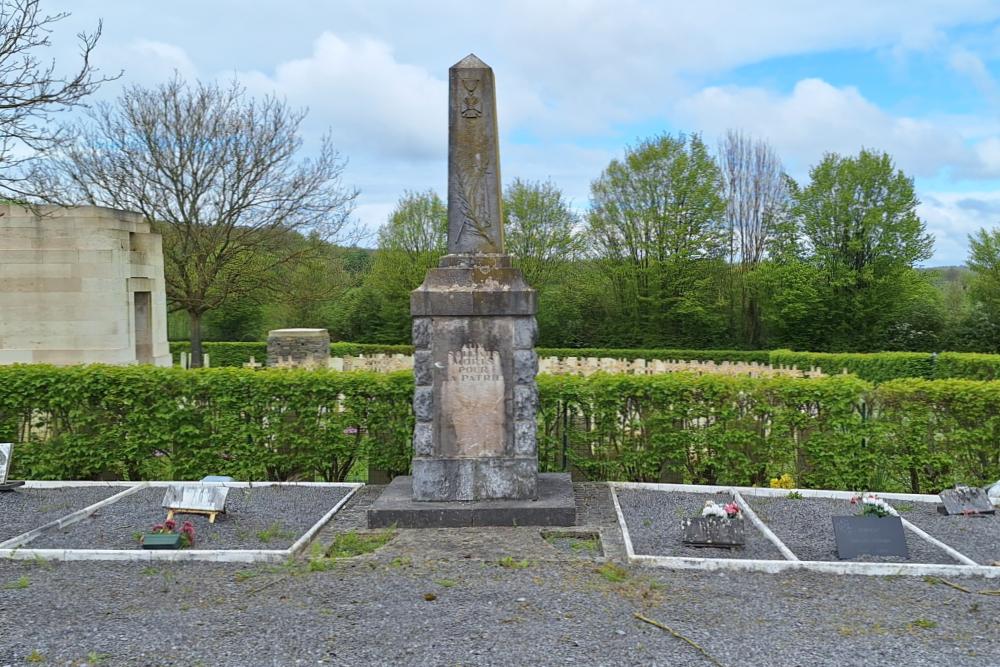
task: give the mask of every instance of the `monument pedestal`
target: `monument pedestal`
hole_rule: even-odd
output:
[[[435,502],[417,501],[413,499],[413,477],[396,477],[367,512],[368,528],[386,528],[392,526],[403,528],[477,527],[486,526],[573,526],[576,519],[576,508],[570,475],[565,473],[542,473],[537,476],[536,498],[532,500],[492,500]]]
[[[495,89],[492,70],[472,53],[449,70],[449,131],[448,254],[441,258],[438,268],[429,269],[422,285],[411,293],[415,376],[412,478],[396,478],[367,514],[370,528],[394,524],[406,527],[498,525],[572,525],[576,517],[569,475],[538,476],[536,430],[538,359],[535,350],[537,297],[504,250]]]

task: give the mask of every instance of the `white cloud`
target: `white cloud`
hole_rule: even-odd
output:
[[[922,195],[922,202],[918,209],[918,213],[927,224],[928,229],[935,237],[935,254],[929,264],[934,265],[956,265],[965,263],[968,253],[967,237],[981,228],[993,229],[1000,225],[1000,190],[988,191],[962,192],[929,192]]]
[[[828,151],[844,154],[856,153],[861,147],[883,150],[892,155],[898,166],[911,175],[932,177],[947,169],[982,175],[1000,175],[1000,160],[994,161],[990,141],[971,146],[958,129],[930,120],[890,114],[868,100],[854,87],[837,87],[819,79],[805,79],[798,82],[789,94],[783,95],[760,87],[710,87],[678,102],[674,111],[678,118],[715,136],[729,128],[742,129],[770,141],[786,161],[793,174],[800,177]]]
[[[398,61],[387,43],[370,38],[344,38],[326,31],[316,41],[311,55],[279,64],[271,74],[256,71],[242,72],[239,77],[252,91],[260,93],[276,92],[296,105],[309,105],[311,126],[319,122],[332,128],[335,143],[340,146],[388,157],[420,160],[442,157],[446,147],[445,127],[447,90],[445,82],[418,66]]]

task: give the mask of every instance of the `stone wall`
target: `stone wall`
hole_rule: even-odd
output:
[[[133,364],[138,362],[169,366],[171,362],[166,332],[166,303],[161,238],[139,214],[96,207],[61,208],[46,206],[35,212],[13,205],[0,205],[0,364],[25,363],[48,363],[62,365],[85,363]]]

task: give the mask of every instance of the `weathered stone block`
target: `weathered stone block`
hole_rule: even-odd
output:
[[[514,388],[514,420],[535,420],[538,399],[537,387],[533,385],[519,385]]]
[[[538,366],[538,358],[534,350],[514,350],[514,370],[513,377],[515,384],[529,384],[534,382],[537,374]]]
[[[433,418],[433,391],[432,387],[417,386],[414,393],[413,405],[415,417],[418,422],[430,422]]]
[[[514,336],[514,347],[517,349],[533,349],[537,340],[538,330],[537,321],[532,317],[519,318],[515,321]]]
[[[431,319],[426,317],[413,318],[412,327],[412,343],[417,350],[424,350],[429,348],[431,343]]]
[[[535,456],[537,452],[537,423],[533,420],[519,420],[515,422],[515,455],[520,456]]]
[[[432,455],[434,447],[433,434],[433,426],[428,422],[416,422],[414,430],[413,443],[415,456],[420,457],[427,457]]]
[[[414,377],[416,386],[427,386],[431,385],[433,381],[432,374],[432,363],[431,352],[426,350],[419,350],[414,353]]]

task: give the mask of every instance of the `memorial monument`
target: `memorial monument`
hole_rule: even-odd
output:
[[[537,386],[536,295],[504,250],[495,87],[492,69],[472,54],[449,69],[448,252],[410,295],[413,326],[415,393],[412,477],[396,477],[368,513],[369,526],[568,525],[575,521],[575,506],[568,474],[538,474],[536,435]]]

